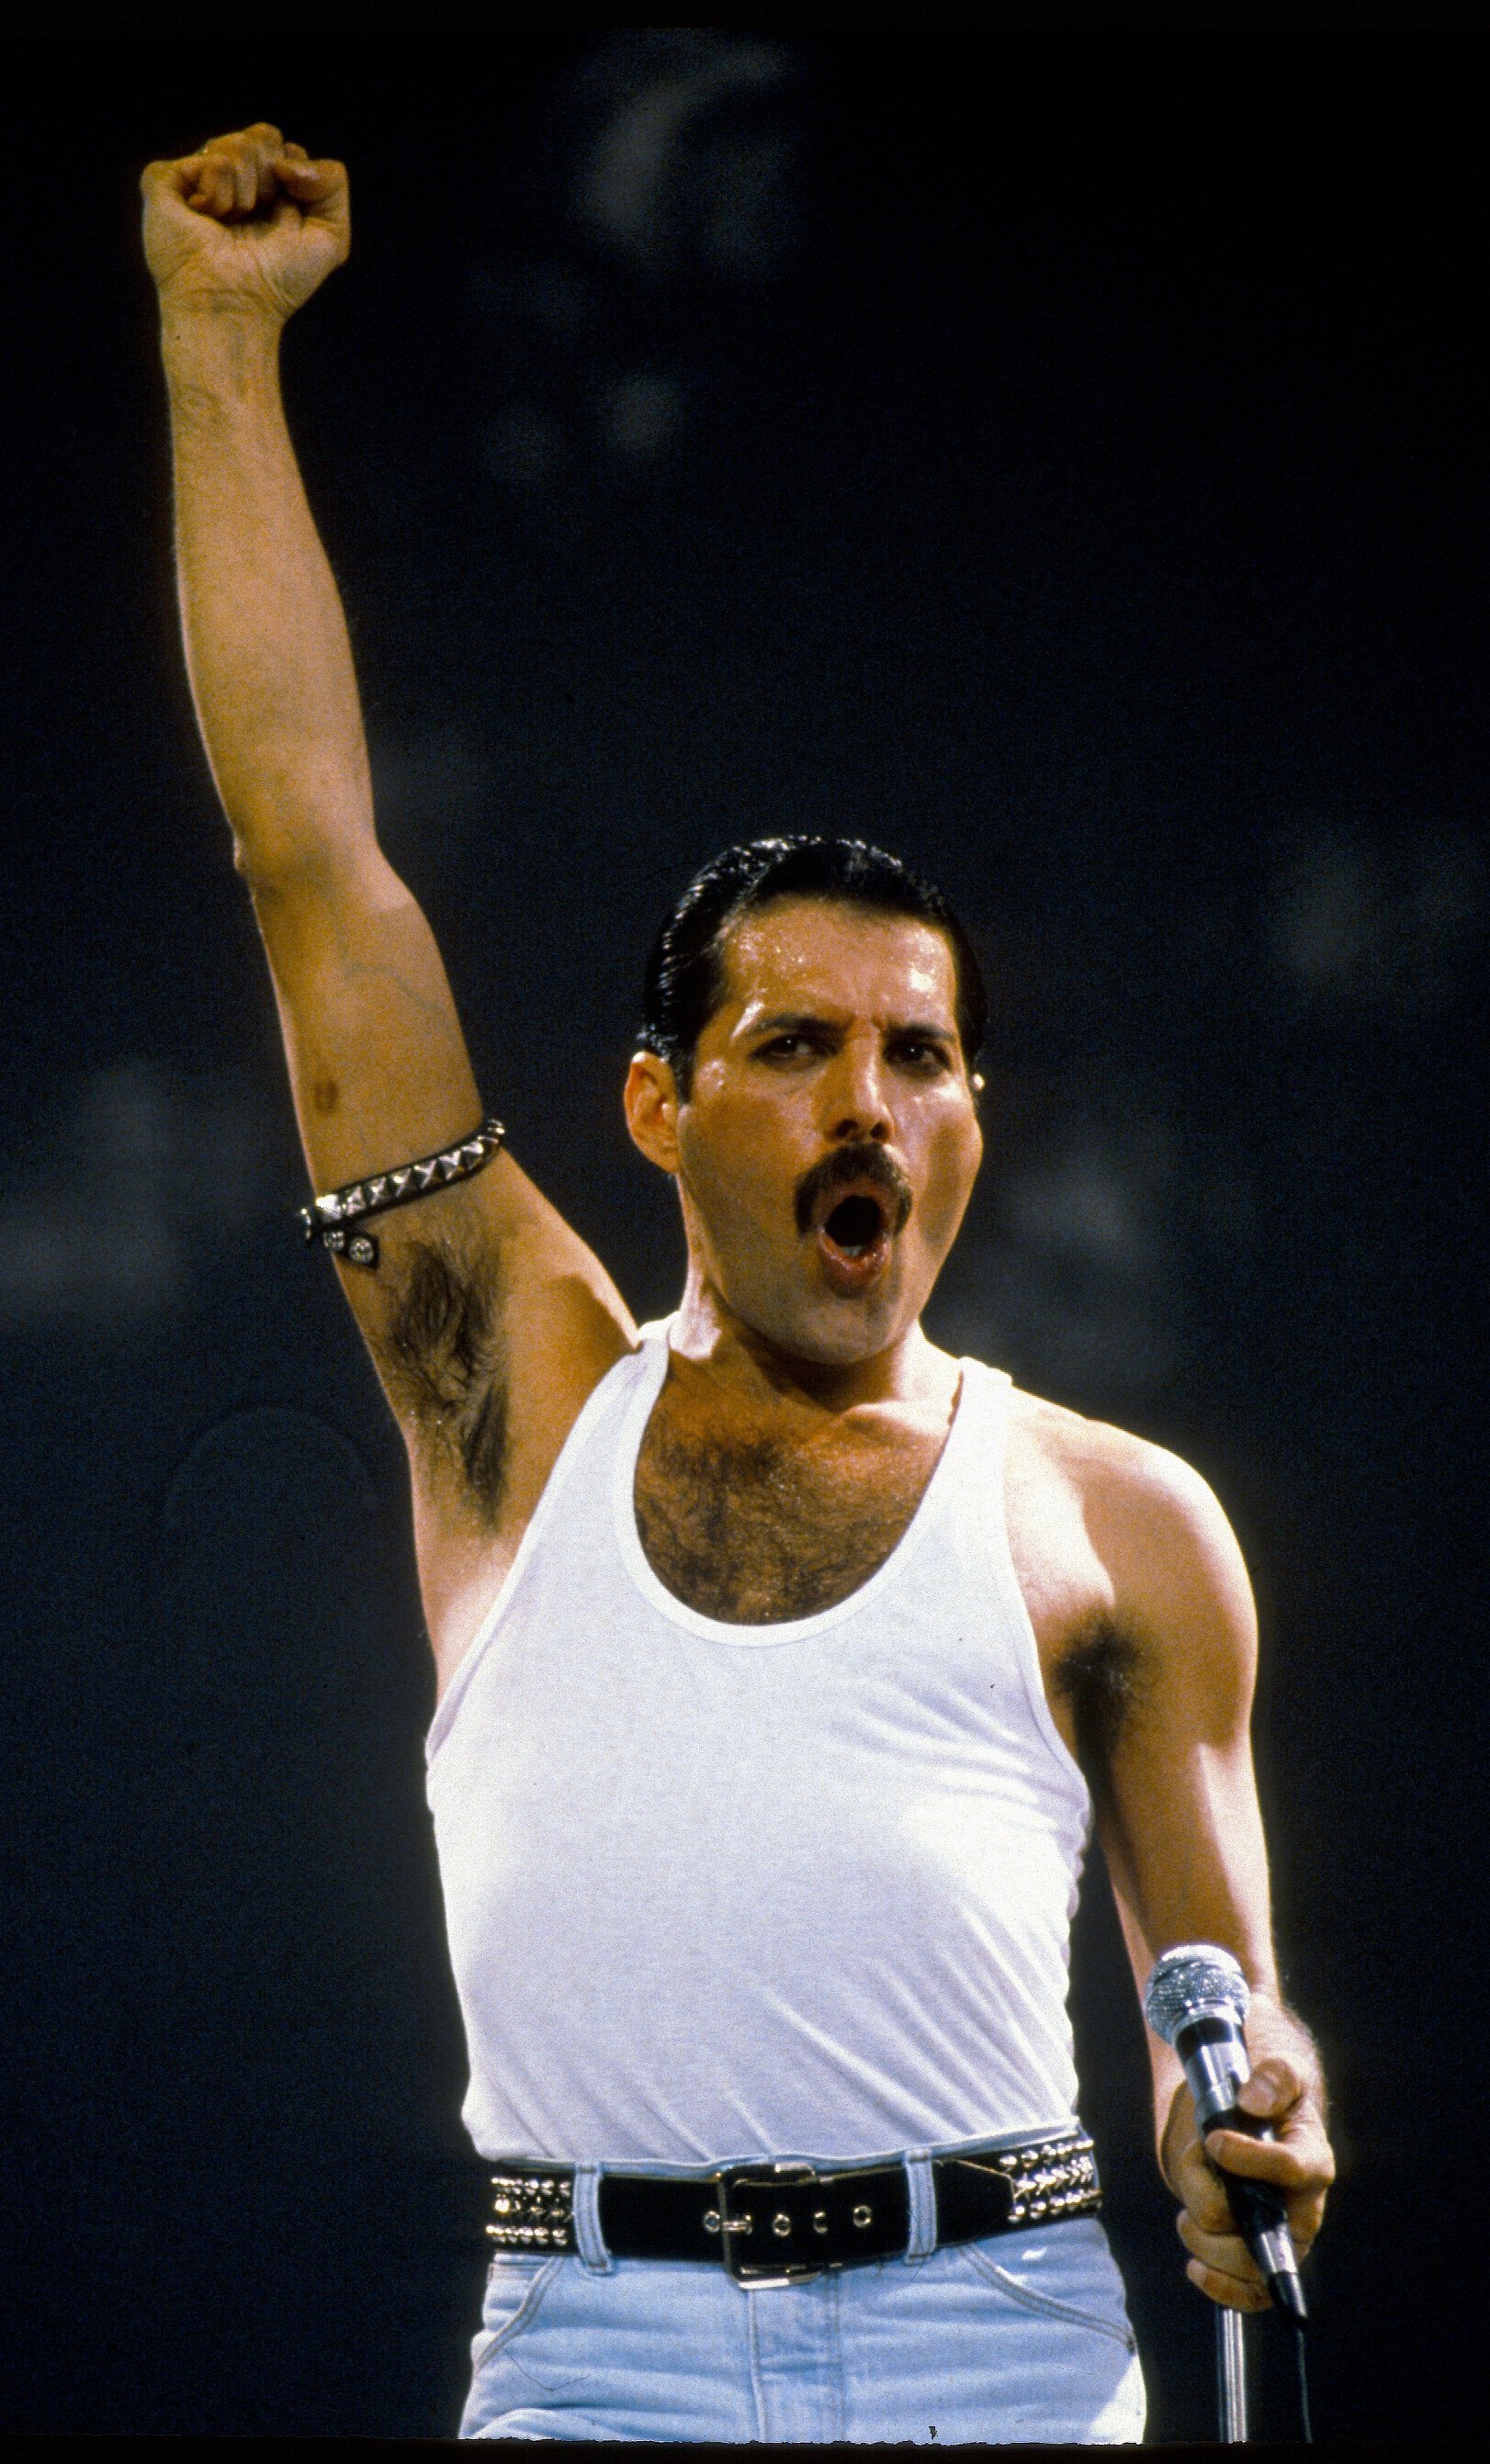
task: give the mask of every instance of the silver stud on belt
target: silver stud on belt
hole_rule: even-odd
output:
[[[486,2236],[502,2249],[574,2249],[572,2180],[558,2176],[511,2176],[498,2173],[491,2176],[493,2220],[484,2227]]]
[[[1010,2224],[1046,2222],[1073,2212],[1086,2211],[1095,2202],[1098,2186],[1093,2143],[1084,2137],[1055,2142],[1048,2146],[999,2152],[988,2160],[1012,2184]]]

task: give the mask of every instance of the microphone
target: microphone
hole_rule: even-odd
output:
[[[1147,2023],[1177,2054],[1192,2095],[1200,2132],[1223,2126],[1265,2141],[1275,2138],[1271,2125],[1239,2108],[1235,2097],[1252,2071],[1243,2030],[1251,1994],[1240,1966],[1229,1952],[1212,1945],[1191,1944],[1169,1948],[1154,1965],[1144,1998]],[[1282,2194],[1275,2186],[1225,2172],[1225,2187],[1235,2222],[1265,2279],[1273,2300],[1296,2327],[1301,2328],[1307,2315]]]

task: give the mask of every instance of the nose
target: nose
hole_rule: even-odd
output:
[[[848,1038],[828,1078],[829,1135],[834,1143],[889,1143],[893,1129],[886,1098],[878,1037],[873,1034]]]

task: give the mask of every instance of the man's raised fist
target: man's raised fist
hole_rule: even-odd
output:
[[[314,161],[267,122],[247,129],[213,139],[201,151],[180,160],[151,163],[143,174],[145,254],[164,306],[247,307],[283,322],[349,253],[349,207],[346,170],[336,161]]]

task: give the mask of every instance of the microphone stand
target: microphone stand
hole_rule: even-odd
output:
[[[1248,2436],[1243,2313],[1234,2308],[1218,2305],[1216,2316],[1216,2351],[1218,2388],[1218,2431],[1220,2443],[1227,2445],[1246,2443]]]

